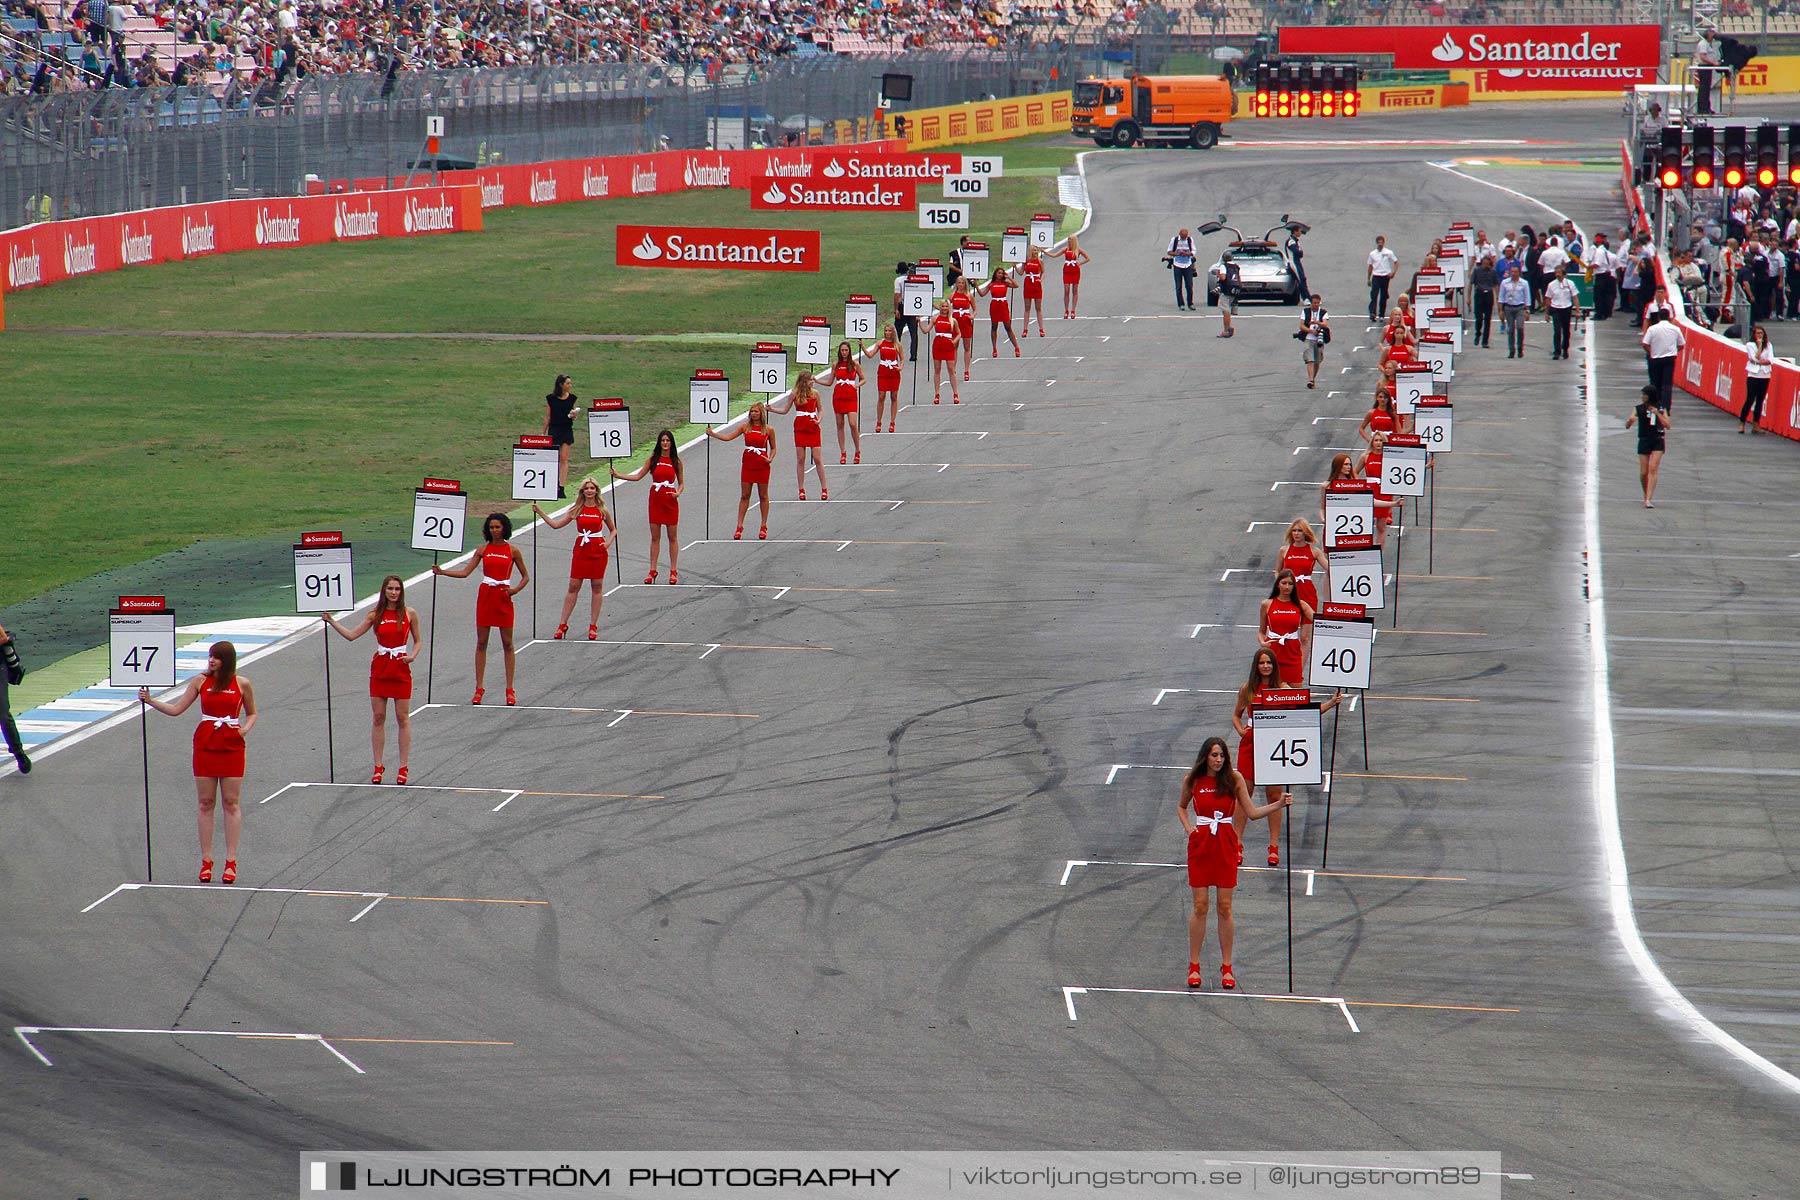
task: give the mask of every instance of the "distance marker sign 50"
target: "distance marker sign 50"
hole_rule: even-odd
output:
[[[690,380],[690,423],[711,425],[723,423],[727,417],[730,388],[729,379],[722,371],[711,369],[696,370]]]
[[[556,498],[559,484],[559,451],[547,435],[522,435],[513,448],[512,495],[514,500],[552,500]]]
[[[466,519],[467,496],[457,481],[427,478],[416,492],[410,545],[412,549],[457,554],[463,551]]]
[[[628,457],[631,452],[632,441],[629,408],[622,399],[601,399],[593,402],[589,412],[590,453],[593,458],[615,458]]]
[[[354,603],[354,583],[351,545],[343,541],[341,533],[303,533],[301,543],[293,544],[297,613],[333,612],[342,610]]]
[[[176,685],[175,645],[176,641],[176,614],[167,608],[163,597],[130,596],[119,598],[119,607],[111,610],[109,616],[109,684],[114,687],[145,687],[156,691],[170,688]]]

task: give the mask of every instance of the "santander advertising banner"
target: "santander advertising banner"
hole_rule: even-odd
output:
[[[912,180],[843,182],[784,179],[772,176],[759,176],[752,179],[750,189],[751,209],[772,211],[795,210],[910,212],[916,209],[916,183]]]
[[[1396,69],[1470,69],[1485,71],[1488,90],[1582,90],[1615,91],[1635,83],[1654,83],[1661,52],[1660,28],[1653,24],[1628,25],[1404,26],[1330,26],[1281,28],[1278,43],[1282,54],[1392,54]]]
[[[819,231],[797,230],[649,226],[621,224],[616,227],[616,264],[622,266],[693,269],[818,272],[821,240]]]

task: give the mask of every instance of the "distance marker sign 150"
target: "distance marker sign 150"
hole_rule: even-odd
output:
[[[463,551],[466,523],[467,495],[456,481],[427,477],[415,494],[411,541],[411,549],[459,554]]]
[[[115,687],[145,687],[154,691],[172,688],[177,683],[175,662],[176,614],[166,607],[165,597],[127,596],[119,598],[119,605],[109,613],[109,685]]]
[[[559,450],[547,435],[522,435],[513,448],[512,500],[556,500],[559,484]]]
[[[1330,619],[1315,616],[1308,677],[1312,687],[1366,690],[1369,686],[1375,627],[1369,619]]]
[[[621,398],[595,400],[589,410],[590,453],[592,458],[614,459],[630,456],[632,440],[629,408]]]
[[[296,611],[302,613],[334,612],[349,608],[354,602],[354,582],[351,544],[344,541],[341,533],[303,533],[301,542],[293,545],[296,594]]]
[[[969,205],[964,203],[919,201],[917,211],[919,228],[923,230],[966,230],[970,228]]]

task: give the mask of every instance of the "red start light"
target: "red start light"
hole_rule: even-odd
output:
[[[1681,175],[1678,169],[1670,168],[1662,171],[1660,179],[1661,186],[1666,189],[1675,189],[1681,186]]]
[[[1800,186],[1800,165],[1790,166],[1788,174],[1790,185]]]
[[[1714,178],[1710,169],[1703,167],[1697,167],[1694,171],[1693,179],[1694,185],[1699,188],[1711,188],[1714,183]]]
[[[1279,103],[1283,105],[1289,104],[1292,94],[1284,90],[1279,93],[1277,98]]]
[[[1259,90],[1256,96],[1257,103],[1266,104],[1270,98],[1270,93],[1266,90]]]
[[[1758,185],[1765,188],[1773,187],[1776,181],[1776,174],[1773,168],[1765,167],[1758,170]]]
[[[1745,176],[1740,168],[1728,166],[1724,176],[1724,181],[1727,186],[1734,188],[1740,187],[1744,184]]]

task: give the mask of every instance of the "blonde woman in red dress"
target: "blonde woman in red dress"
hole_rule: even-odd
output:
[[[576,538],[572,553],[569,582],[554,640],[563,640],[583,583],[587,583],[590,590],[590,609],[589,640],[597,640],[597,624],[603,601],[603,584],[609,560],[609,548],[616,535],[616,525],[604,502],[598,481],[586,478],[579,486],[575,505],[556,516],[548,515],[534,502],[532,511],[551,529],[560,529],[575,522]]]
[[[865,350],[863,356],[876,358],[877,411],[874,432],[881,433],[883,411],[887,412],[887,432],[894,433],[899,407],[898,396],[901,380],[901,355],[895,326],[891,322],[883,327],[883,337],[876,345]]]
[[[1034,309],[1037,315],[1040,337],[1046,336],[1043,324],[1043,284],[1044,266],[1038,247],[1030,247],[1027,253],[1027,258],[1020,268],[1022,306],[1022,331],[1028,336]]]
[[[1177,814],[1186,834],[1188,877],[1194,900],[1188,919],[1189,960],[1188,987],[1194,991],[1204,986],[1199,963],[1204,942],[1211,889],[1217,892],[1217,923],[1222,962],[1220,982],[1225,990],[1236,986],[1231,964],[1235,934],[1232,901],[1242,854],[1233,820],[1240,812],[1252,819],[1271,815],[1291,805],[1291,794],[1283,791],[1264,806],[1253,806],[1245,779],[1232,767],[1223,738],[1207,737],[1194,764],[1181,783]]]
[[[821,409],[812,372],[804,370],[798,374],[795,386],[786,397],[768,406],[766,411],[775,414],[794,413],[793,438],[796,451],[796,469],[799,499],[806,500],[805,475],[809,454],[819,479],[821,500],[829,500],[822,449]]]
[[[758,535],[759,539],[767,539],[770,505],[768,490],[772,461],[776,452],[774,436],[767,422],[767,408],[761,401],[750,405],[744,424],[733,426],[729,432],[720,432],[715,426],[707,429],[707,435],[724,442],[742,438],[744,445],[741,468],[741,491],[734,540],[741,540],[744,522],[751,500],[753,489],[760,493],[761,528]]]
[[[1092,258],[1079,246],[1077,237],[1071,233],[1061,253],[1063,259],[1062,278],[1064,295],[1065,319],[1075,319],[1077,310],[1082,266]]]
[[[394,700],[400,765],[394,781],[401,786],[407,783],[411,736],[410,717],[406,702],[412,697],[411,663],[416,659],[422,643],[418,613],[406,604],[404,583],[398,575],[388,575],[383,580],[380,597],[373,609],[352,629],[347,629],[329,613],[323,614],[324,622],[347,640],[352,641],[373,630],[377,647],[372,659],[369,684],[372,720],[371,743],[374,766],[371,783],[381,784],[384,775],[385,725],[389,700]]]
[[[241,792],[246,759],[245,742],[258,717],[251,681],[236,672],[236,649],[230,641],[219,641],[210,646],[206,673],[188,680],[178,700],[166,702],[153,698],[147,689],[139,689],[139,699],[164,715],[179,716],[199,700],[202,716],[193,738],[192,765],[197,791],[201,863],[197,879],[202,883],[212,882],[215,811],[222,799],[226,848],[221,883],[233,884],[237,876],[237,857],[242,825]]]

